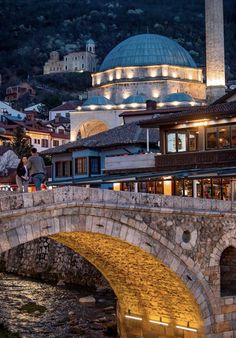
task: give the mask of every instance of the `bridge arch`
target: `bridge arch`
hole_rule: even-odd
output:
[[[36,194],[32,197],[37,199],[37,206],[24,210],[15,210],[11,215],[8,221],[4,222],[6,231],[0,239],[0,248],[4,251],[23,243],[44,236],[48,236],[70,247],[75,249],[92,263],[110,280],[109,271],[103,272],[103,268],[99,266],[99,256],[96,262],[92,260],[91,254],[92,250],[88,247],[78,248],[76,243],[93,243],[94,248],[99,243],[107,243],[108,248],[112,248],[111,243],[119,243],[119,249],[126,245],[135,252],[141,253],[142,261],[145,265],[145,257],[155,257],[155,261],[166,273],[174,278],[169,280],[177,282],[178,287],[186,291],[176,292],[180,295],[184,294],[188,295],[189,305],[193,309],[189,311],[187,299],[185,315],[175,318],[175,304],[182,304],[172,300],[169,308],[163,305],[164,312],[161,317],[165,318],[166,312],[171,313],[171,319],[167,315],[166,320],[172,320],[177,324],[195,326],[202,330],[201,314],[204,320],[205,333],[210,333],[212,324],[212,303],[207,295],[210,291],[205,284],[204,278],[192,260],[184,255],[180,246],[175,245],[145,223],[140,215],[135,219],[126,215],[121,216],[120,212],[114,212],[108,204],[104,208],[94,203],[90,206],[84,203],[73,202],[66,205],[47,205],[47,194],[43,194],[44,204]],[[124,301],[121,301],[123,312],[131,311],[141,313],[140,307],[146,310],[141,315],[146,318],[160,319],[158,311],[150,310],[144,299],[148,298],[148,304],[155,304],[153,308],[158,309],[158,302],[162,304],[159,298],[155,300],[154,291],[158,294],[157,285],[144,273],[143,278],[138,275],[139,280],[150,281],[154,285],[149,297],[146,292],[130,288],[134,306],[124,307]],[[118,295],[122,294],[117,285],[110,283]],[[103,251],[106,257],[111,250]],[[113,260],[113,270],[118,266]],[[125,262],[126,256],[122,256],[121,261]],[[28,195],[24,195],[26,205]],[[188,318],[192,312],[193,317]],[[130,280],[128,284],[132,285]]]

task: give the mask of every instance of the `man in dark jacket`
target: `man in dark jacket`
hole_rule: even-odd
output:
[[[41,190],[41,185],[45,180],[46,169],[44,161],[42,157],[40,157],[38,153],[36,148],[32,148],[31,152],[31,156],[29,157],[27,167],[32,178],[32,179],[37,191]]]

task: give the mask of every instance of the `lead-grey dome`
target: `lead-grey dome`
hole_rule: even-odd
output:
[[[129,38],[125,40],[112,49],[110,53],[105,58],[100,67],[100,71],[103,71],[117,67],[140,66],[157,65],[164,64],[196,68],[196,64],[189,53],[175,41],[163,36],[155,34],[141,34]]]

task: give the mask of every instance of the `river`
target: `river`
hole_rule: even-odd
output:
[[[15,337],[28,338],[90,338],[117,337],[114,333],[116,324],[115,305],[116,301],[114,295],[109,288],[101,288],[94,291],[83,288],[75,288],[62,287],[51,285],[38,281],[27,279],[13,275],[5,274],[0,274],[0,323],[4,325],[10,332],[19,332]],[[97,303],[83,304],[79,302],[79,298],[91,295],[95,297]],[[0,331],[0,337],[9,337],[5,335]]]

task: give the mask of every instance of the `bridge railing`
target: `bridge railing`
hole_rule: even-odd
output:
[[[124,208],[126,207],[131,208],[155,208],[178,211],[187,210],[193,212],[197,210],[208,212],[218,212],[222,213],[231,212],[236,212],[236,202],[224,201],[185,197],[158,195],[144,193],[124,192],[120,192],[109,190],[71,186],[68,186],[51,190],[29,193],[20,193],[0,195],[0,212],[42,206],[47,206],[55,204],[73,203],[84,204],[96,204],[111,205]]]

